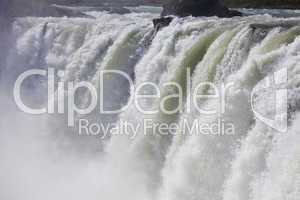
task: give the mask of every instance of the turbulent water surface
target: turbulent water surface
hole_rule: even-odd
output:
[[[6,67],[1,73],[1,109],[4,115],[0,122],[1,131],[0,142],[0,199],[7,200],[76,199],[135,200],[296,200],[300,198],[300,117],[299,113],[300,59],[300,18],[281,19],[265,15],[258,15],[228,19],[208,18],[195,18],[175,19],[171,24],[154,35],[152,21],[154,14],[140,13],[122,15],[91,12],[95,19],[72,18],[19,18],[14,22],[12,34],[13,48],[10,49]],[[97,88],[101,86],[99,82],[98,72],[105,70],[120,70],[133,78],[135,87],[146,81],[159,85],[163,95],[160,100],[148,99],[142,102],[142,108],[149,109],[159,107],[162,98],[169,94],[178,94],[177,90],[165,88],[163,84],[169,81],[174,81],[184,88],[181,111],[166,115],[161,112],[153,114],[141,114],[133,104],[120,114],[100,114],[96,111],[86,116],[75,115],[75,128],[67,128],[68,114],[30,115],[20,111],[16,106],[12,94],[14,82],[20,74],[29,69],[49,69],[60,71],[56,79],[62,83],[87,81]],[[220,115],[200,115],[192,105],[189,110],[187,104],[191,94],[186,91],[205,81],[217,84],[230,82],[234,85],[228,89],[226,97],[226,112],[222,114],[223,124],[228,122],[235,126],[233,134],[184,134],[184,128],[177,129],[175,134],[161,135],[152,130],[138,132],[134,137],[122,134],[100,135],[95,136],[80,134],[76,124],[82,118],[102,124],[129,122],[138,125],[147,119],[166,124],[198,121],[203,124],[208,123],[218,123]],[[281,86],[287,88],[288,99],[288,129],[284,134],[270,127],[257,118],[251,106],[251,93],[254,89],[260,90],[255,95],[254,106],[266,115],[273,115],[272,89],[261,90],[265,78],[282,69],[287,69],[288,81]],[[103,97],[106,108],[119,108],[126,103],[132,94],[128,81],[121,77],[104,76],[105,90]],[[49,99],[47,91],[47,80],[42,77],[32,77],[24,82],[22,97],[27,104],[36,107],[43,107]],[[84,106],[89,104],[89,93],[79,90],[76,95],[76,104]],[[218,101],[214,99],[198,102],[203,110],[218,107]],[[191,84],[187,84],[185,70],[191,71]],[[177,105],[177,101],[166,101],[167,107],[171,109]],[[153,94],[153,88],[145,87],[142,93]]]

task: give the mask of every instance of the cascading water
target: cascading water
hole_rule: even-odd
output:
[[[6,113],[1,121],[0,152],[0,199],[25,200],[56,199],[96,199],[117,200],[122,199],[185,200],[295,200],[300,198],[300,149],[299,145],[300,71],[300,18],[281,19],[265,15],[227,19],[211,18],[194,18],[174,19],[172,23],[155,34],[151,20],[155,15],[142,13],[121,15],[92,12],[96,19],[68,18],[19,18],[14,23],[12,33],[14,43],[8,57],[6,68],[1,70],[1,109]],[[80,109],[91,104],[90,92],[86,90],[79,90],[74,94],[68,92],[66,87],[83,81],[95,87],[97,91],[104,86],[104,91],[95,103],[104,104],[104,110],[116,110],[137,99],[131,86],[140,87],[139,94],[156,96],[156,91],[153,85],[157,85],[161,96],[139,100],[139,106],[149,112],[143,113],[132,102],[121,113],[101,113],[96,109],[87,115],[83,113],[69,113],[68,105],[72,96]],[[14,83],[20,74],[30,69],[55,70],[55,83],[50,90],[45,77],[32,77],[25,81],[22,90],[22,97],[27,104],[35,108],[47,107],[49,100],[55,99],[53,109],[60,112],[36,116],[23,113],[16,106],[12,95]],[[274,117],[277,106],[287,104],[288,114],[279,109],[280,119],[287,119],[288,125],[285,133],[265,123],[257,115],[254,109],[266,116]],[[210,86],[197,87],[206,81],[221,88],[225,85],[223,98],[208,98],[193,100],[193,91],[206,95],[213,95]],[[103,128],[94,135],[81,132],[79,124],[83,121],[101,124]],[[205,132],[199,133],[199,129],[191,128],[196,120],[200,124],[215,124],[219,126],[214,134]],[[159,125],[179,125],[173,130],[168,129],[165,134],[159,134],[157,129],[147,129],[146,120]],[[285,78],[284,74],[274,79],[274,74],[286,70],[288,79],[277,87],[264,88],[268,80],[277,81]],[[109,124],[121,125],[125,122],[132,125],[127,134]],[[287,101],[276,98],[275,91],[286,88]],[[99,74],[108,70],[123,73],[128,77],[106,74],[100,79]],[[204,114],[199,112],[199,108],[203,111],[218,109],[216,113]],[[74,127],[69,129],[70,116],[74,118]],[[162,106],[173,112],[163,112]],[[127,78],[134,79],[131,84]]]

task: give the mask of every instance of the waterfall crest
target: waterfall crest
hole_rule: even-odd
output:
[[[107,126],[106,134],[103,129],[95,136],[91,135],[85,136],[78,134],[79,127],[67,128],[67,113],[31,119],[29,123],[36,124],[36,128],[32,128],[32,132],[43,132],[42,140],[51,148],[70,149],[79,155],[72,155],[76,163],[80,162],[81,177],[86,175],[98,177],[91,185],[89,199],[100,199],[191,200],[297,200],[300,195],[299,101],[300,71],[300,26],[294,22],[300,19],[273,18],[267,15],[228,19],[208,18],[194,18],[174,19],[171,24],[158,32],[153,39],[152,15],[143,13],[122,15],[98,13],[95,19],[65,18],[19,18],[14,22],[12,37],[16,40],[7,62],[7,68],[1,71],[1,96],[8,96],[6,88],[12,88],[12,83],[24,71],[32,69],[47,70],[51,68],[60,72],[54,78],[62,84],[88,82],[98,90],[104,87],[104,92],[101,97],[105,110],[116,110],[137,98],[127,78],[106,74],[101,81],[98,75],[108,70],[122,72],[132,79],[132,84],[136,88],[147,82],[158,86],[161,93],[160,97],[143,99],[138,104],[149,113],[141,113],[133,102],[120,113],[100,113],[96,110],[87,114],[75,114],[75,124],[84,119]],[[264,116],[275,116],[274,109],[277,105],[273,97],[278,88],[264,88],[267,78],[277,81],[273,74],[287,68],[287,81],[279,86],[287,89],[287,105],[288,111],[287,115],[279,113],[282,120],[285,116],[288,121],[287,133],[282,133],[269,126],[259,119],[253,109],[259,110]],[[47,80],[32,77],[26,85],[24,94],[27,100],[35,105],[44,106],[50,92],[39,92],[46,89]],[[210,82],[221,88],[223,84],[231,84],[225,89],[224,108],[220,103],[220,99],[215,98],[199,99],[193,102],[193,94],[188,91],[197,90],[199,95],[212,95],[211,87],[197,87],[203,82]],[[216,134],[198,134],[199,129],[183,126],[183,124],[193,125],[195,121],[201,124],[233,125],[235,133],[227,134],[221,131]],[[159,134],[156,129],[146,129],[145,119],[157,124],[179,125],[174,131],[167,130],[165,134]],[[77,90],[75,102],[81,109],[91,104],[90,93],[84,90]],[[127,135],[107,125],[113,123],[121,125],[124,121],[139,129],[131,129]],[[52,97],[64,96],[54,102],[65,102],[70,93],[56,89]],[[155,95],[156,90],[148,84],[139,91],[141,95]],[[218,113],[206,115],[199,112],[199,108],[203,111],[217,109]],[[56,176],[60,176],[57,170],[48,166],[45,168]],[[29,200],[31,195],[21,190],[20,195]],[[3,130],[9,132],[23,132],[10,127]],[[59,154],[64,154],[61,149],[52,156],[60,160]],[[70,178],[68,189],[77,189],[79,185],[73,186]],[[38,193],[30,200],[41,199],[43,194]],[[59,195],[49,194],[49,198],[60,199]],[[8,175],[14,174],[16,169],[7,169]],[[86,168],[79,157],[84,157],[83,161],[89,163]],[[168,108],[168,113],[162,112],[162,107]],[[83,194],[79,194],[72,199],[80,199]],[[5,153],[0,153],[0,159],[6,157]],[[7,190],[6,196],[14,199]],[[88,181],[87,177],[76,181]],[[5,146],[7,152],[13,147]],[[64,169],[64,162],[58,165]],[[55,83],[54,88],[58,88],[59,84]],[[257,91],[252,99],[253,90]],[[95,103],[100,103],[100,96]],[[41,180],[34,178],[32,182]],[[53,180],[45,185],[53,184]],[[58,194],[62,190],[56,188]],[[187,71],[191,76],[187,78]]]

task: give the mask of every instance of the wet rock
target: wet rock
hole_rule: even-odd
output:
[[[156,31],[160,30],[162,28],[167,26],[172,22],[173,18],[174,17],[163,17],[159,18],[153,19],[153,23]]]
[[[221,0],[169,0],[164,6],[163,13],[162,11],[162,16],[173,15],[181,17],[192,16],[198,17],[199,16],[210,16],[227,17],[240,16],[241,14],[240,12],[236,11],[232,11],[227,8],[223,3]]]

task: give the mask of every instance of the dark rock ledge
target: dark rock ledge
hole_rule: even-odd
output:
[[[174,15],[180,17],[193,16],[197,17],[202,16],[209,16],[228,17],[241,16],[241,13],[237,11],[233,11],[228,9],[223,3],[221,0],[169,0],[168,2],[164,4],[164,8],[162,14],[162,18],[163,16]]]
[[[237,16],[241,16],[243,14],[235,10],[231,10],[226,7],[221,0],[170,0],[165,3],[163,7],[163,11],[161,14],[161,18],[155,19],[153,21],[154,26],[156,31],[157,31],[164,27],[169,25],[171,22],[173,18],[170,16],[176,16],[181,17],[192,16],[196,17],[203,16],[211,17],[209,16],[216,16],[226,18]]]

